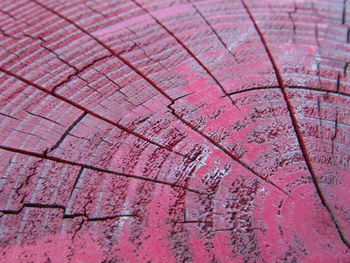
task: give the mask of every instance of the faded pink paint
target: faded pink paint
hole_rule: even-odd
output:
[[[340,1],[293,1],[278,2],[250,0],[230,1],[221,0],[107,1],[5,1],[0,8],[0,43],[0,80],[0,230],[1,262],[297,262],[350,262],[349,242],[350,238],[349,208],[350,166],[350,112],[348,64],[349,59],[347,7]]]

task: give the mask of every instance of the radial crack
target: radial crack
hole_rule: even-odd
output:
[[[79,69],[73,65],[72,65],[57,55],[60,61],[61,61],[74,69],[75,72],[74,73],[69,75],[66,79],[55,85],[52,90],[55,92],[57,88],[67,83],[75,76],[76,76],[87,84],[88,87],[89,85],[89,83],[80,77],[78,75],[83,72],[87,69],[93,66],[98,62],[110,57],[112,57],[112,55],[106,55],[99,58],[94,59],[94,60],[80,69]],[[90,87],[93,90],[97,92],[99,92],[98,91]],[[52,51],[51,52],[55,54],[57,54]]]
[[[67,165],[77,166],[82,168],[113,175],[145,181],[168,186],[178,188],[201,195],[208,195],[208,193],[201,192],[184,186],[169,182],[163,181],[164,180],[155,179],[134,175],[123,173],[113,171],[106,169],[101,168],[91,165],[85,164],[78,162],[67,160],[56,157],[43,154],[25,150],[10,147],[2,145],[0,145],[0,149],[7,151],[35,157],[60,163],[69,164]]]
[[[63,96],[48,90],[36,84],[31,81],[24,78],[20,76],[1,67],[0,66],[0,71],[4,72],[4,73],[17,79],[50,95],[59,99],[67,103],[72,106],[81,110],[97,118],[115,126],[120,129],[128,133],[133,135],[142,140],[163,149],[168,149],[166,150],[172,151],[163,146],[158,143],[151,140],[147,138],[142,135],[135,132],[122,125],[121,125],[94,112],[75,102],[71,100],[66,98]]]
[[[70,133],[78,124],[78,123],[82,121],[82,120],[87,114],[87,112],[83,112],[83,114],[73,122],[63,134],[54,146],[50,147],[47,151],[46,154],[53,151],[54,150],[60,146],[60,145],[64,140]]]
[[[133,214],[119,214],[117,215],[101,217],[88,217],[86,221],[91,221],[95,222],[100,221],[104,221],[111,220],[122,217],[138,217],[137,215]]]
[[[337,74],[336,89],[336,93],[339,93],[340,91],[340,87],[341,83],[340,78],[340,73],[338,70]]]
[[[296,44],[296,25],[295,21],[293,17],[294,16],[292,15],[297,13],[297,7],[295,1],[294,4],[294,10],[292,11],[287,12],[289,18],[292,23],[293,35],[292,34],[293,39],[293,43]]]
[[[336,116],[334,128],[334,133],[331,139],[332,141],[332,154],[334,157],[334,147],[335,139],[337,138],[338,128],[338,110],[336,110]]]
[[[253,87],[248,89],[240,90],[233,92],[229,93],[226,95],[224,96],[230,96],[238,94],[247,92],[252,91],[258,90],[271,89],[276,89],[280,87],[278,86],[260,86],[258,87]]]
[[[349,94],[342,92],[333,91],[325,90],[320,89],[306,86],[287,86],[284,88],[289,89],[296,89],[313,91],[322,92],[337,95],[341,95],[346,97],[350,97],[350,94]],[[261,90],[276,89],[281,87],[277,86],[262,86],[260,87],[255,87],[243,90],[236,91],[228,94],[228,96],[232,96],[234,95],[252,91]]]
[[[78,173],[78,175],[77,175],[74,183],[69,196],[68,199],[69,201],[73,195],[73,193],[82,175],[84,171],[84,167],[81,167]]]
[[[5,215],[17,215],[21,213],[25,208],[49,209],[59,209],[63,211],[64,212],[65,211],[66,207],[62,205],[51,204],[29,203],[24,203],[21,208],[17,210],[0,210],[0,214],[1,213]],[[71,214],[66,214],[64,213],[62,219],[70,219],[78,217],[81,217],[85,219],[83,220],[89,222],[105,221],[112,220],[117,218],[126,217],[138,217],[137,215],[133,214],[118,214],[109,216],[95,217],[90,217],[85,213]]]
[[[58,122],[48,118],[39,114],[35,114],[27,110],[26,111],[27,113],[33,116],[41,118],[56,124],[63,127],[62,124],[61,124]]]
[[[4,37],[11,38],[15,38],[9,34],[4,30],[0,28],[0,32]]]
[[[19,120],[19,119],[8,114],[5,114],[0,112],[0,115],[6,117],[17,120]]]
[[[86,30],[78,25],[73,21],[52,9],[41,3],[36,0],[30,0],[33,2],[68,22],[93,39],[130,68],[144,79],[154,88],[170,101],[171,105],[176,101],[171,97],[150,79],[128,61],[118,54],[114,50],[94,36]],[[156,18],[146,10],[138,3],[136,1],[132,0],[138,6],[147,13],[162,27],[172,36],[176,39],[179,44],[199,63],[221,88],[224,94],[227,95],[227,93],[223,87],[219,82],[206,67],[202,63],[188,48],[183,42],[179,39],[167,28]],[[126,130],[130,133],[148,142],[161,148],[166,149],[174,153],[177,153],[159,144],[150,140],[139,134],[135,135],[136,133],[130,130],[123,126],[122,130]],[[111,123],[119,128],[122,125],[120,125],[90,111],[75,103],[70,101],[71,104],[82,109],[92,115],[99,118]],[[55,93],[56,96],[65,101],[68,102],[69,100]],[[235,107],[240,110],[232,99],[233,98],[229,97],[230,100]],[[245,164],[244,168],[248,168],[249,171],[253,171],[249,166]],[[285,191],[276,185],[275,186],[280,190],[287,194]],[[263,178],[262,176],[258,175],[258,177]],[[1,67],[0,70],[5,71]],[[255,170],[253,174],[256,174]],[[221,145],[220,147],[224,149]],[[185,156],[179,154],[183,157]],[[10,74],[14,75],[13,73]],[[273,184],[272,182],[269,183]]]
[[[213,145],[219,149],[232,159],[232,160],[236,162],[242,166],[256,176],[262,180],[272,185],[287,195],[289,195],[287,192],[277,185],[268,179],[262,176],[256,171],[243,161],[238,158],[235,156],[227,149],[208,136],[204,133],[199,130],[194,126],[190,123],[188,122],[178,114],[176,112],[172,107],[172,105],[167,106],[171,111],[174,116],[192,130],[194,131],[203,137]]]
[[[107,50],[126,65],[145,80],[152,86],[158,90],[161,94],[169,100],[172,101],[173,99],[161,89],[149,78],[143,73],[129,62],[129,61],[124,58],[110,47],[85,29],[70,19],[64,16],[58,12],[41,3],[36,0],[30,0],[43,8],[64,20],[70,24],[74,26],[82,32],[91,38],[100,45]]]
[[[332,220],[333,221],[341,239],[346,246],[350,249],[350,243],[345,237],[342,231],[340,226],[335,217],[323,194],[319,184],[318,179],[312,165],[310,156],[308,155],[306,144],[302,135],[302,133],[299,127],[295,112],[291,103],[288,96],[286,87],[279,69],[270,49],[267,44],[267,42],[254,17],[252,13],[247,5],[244,0],[240,0],[249,17],[252,22],[257,33],[258,34],[267,54],[275,72],[276,77],[278,82],[286,104],[297,140],[307,167],[310,174],[318,195],[323,205],[327,210]]]
[[[224,47],[231,55],[238,64],[239,62],[235,54],[231,51],[223,40],[215,29],[211,24],[206,18],[203,14],[195,4],[190,1],[192,0],[187,0],[188,3],[192,5],[192,6],[198,14],[210,28],[212,32]]]
[[[176,40],[178,44],[180,44],[185,51],[189,54],[214,81],[220,88],[222,92],[227,96],[227,92],[223,86],[220,82],[213,74],[200,60],[185,44],[185,43],[181,40],[169,29],[160,21],[146,9],[140,4],[135,0],[130,0],[134,3],[153,19],[157,24],[161,27],[172,37]],[[233,106],[235,106],[237,110],[241,111],[240,110],[233,100],[229,97],[230,100]]]
[[[17,210],[0,210],[1,213],[10,215],[11,214],[15,215],[20,214],[23,210],[25,208],[31,208],[48,209],[60,209],[64,210],[65,208],[65,207],[61,205],[52,204],[48,204],[30,203],[24,203],[21,208]]]
[[[162,145],[153,140],[149,139],[142,135],[118,123],[106,118],[99,114],[71,100],[66,98],[63,96],[48,90],[16,74],[5,69],[0,66],[0,71],[21,81],[31,86],[36,88],[49,95],[61,100],[78,109],[88,113],[90,115],[100,120],[108,123],[118,128],[127,133],[136,137],[141,140],[151,144],[159,148],[166,150],[175,154],[176,155],[180,156],[185,159],[197,162],[199,161],[186,157],[185,155],[170,148]],[[33,136],[38,136],[33,134],[29,134]],[[24,132],[19,130],[19,132],[25,133]]]
[[[345,24],[346,22],[346,14],[347,4],[347,0],[343,0],[343,4],[342,15],[342,24]]]

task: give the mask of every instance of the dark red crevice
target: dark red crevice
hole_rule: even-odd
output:
[[[226,95],[228,94],[224,87],[223,86],[220,82],[213,74],[200,60],[186,45],[183,41],[178,38],[175,34],[162,23],[145,8],[135,0],[130,0],[133,2],[139,7],[147,14],[161,27],[172,37],[177,41],[177,43],[181,45],[184,50],[196,61],[200,66],[214,81],[220,88],[222,92]],[[232,99],[229,97],[230,100],[233,106],[235,106],[237,110],[241,111],[240,110]]]
[[[77,175],[74,183],[71,190],[70,194],[68,198],[69,201],[72,196],[77,185],[84,170],[84,167],[81,167]]]
[[[99,11],[88,4],[88,0],[84,0],[84,6],[85,6],[92,11],[104,17],[107,17],[101,12],[99,12]]]
[[[122,214],[120,215],[109,216],[101,217],[91,217],[93,218],[87,217],[89,218],[85,221],[91,221],[95,222],[100,221],[104,221],[111,220],[122,217],[138,217],[137,215],[131,214]]]
[[[207,195],[211,193],[206,193],[196,190],[180,185],[160,180],[133,175],[124,173],[121,173],[101,168],[94,166],[73,161],[63,159],[56,157],[25,150],[10,147],[2,145],[0,145],[0,149],[29,156],[37,157],[38,158],[66,164],[96,171],[96,172],[100,172],[128,178],[131,178],[144,181],[151,182],[177,188],[181,188],[181,189],[201,195]]]
[[[297,7],[295,2],[294,5],[294,9],[295,10],[291,11],[286,12],[288,13],[288,16],[292,23],[293,34],[292,38],[293,36],[293,42],[295,45],[296,41],[296,37],[295,39],[296,33],[296,25],[295,21],[293,17],[294,16],[292,15],[297,13]]]
[[[84,29],[68,18],[44,5],[35,0],[31,0],[48,11],[58,16],[74,26],[87,35],[95,40],[99,44],[109,51],[112,54],[123,62],[138,74],[150,84],[154,88],[170,101],[172,106],[176,99],[171,98],[168,94],[159,87],[151,80],[135,67],[131,64],[125,59],[115,52],[114,50]],[[217,83],[221,88],[225,95],[227,95],[227,93],[218,81],[212,74],[199,60],[188,48],[183,42],[179,39],[167,28],[156,18],[145,9],[140,4],[133,0],[132,1],[148,14],[176,40],[206,71]],[[97,114],[57,94],[53,94],[57,97],[69,103],[78,108],[76,105],[81,109],[98,118],[106,121],[118,127],[122,127],[121,129],[128,132],[132,134],[136,134],[128,129]],[[168,150],[185,158],[184,156],[155,142],[152,141],[139,134],[135,135],[136,136],[141,139],[159,147],[160,148]],[[246,164],[242,166],[250,171],[254,170]],[[235,107],[239,110],[239,109],[230,96],[229,98],[230,100]],[[276,185],[275,186],[286,194],[288,194],[282,189]],[[263,177],[254,171],[254,175],[255,173],[258,177],[263,178]],[[41,88],[44,92],[48,91],[45,89]],[[219,149],[225,149],[220,145]],[[269,181],[270,184],[274,185],[275,184]],[[15,74],[11,73],[12,76],[16,76]],[[38,86],[34,83],[30,82],[36,86]],[[0,70],[5,71],[5,70],[0,68]],[[237,161],[235,157],[234,161]],[[231,157],[233,155],[230,153]],[[180,119],[182,122],[184,121]],[[185,123],[187,126],[189,125]]]
[[[75,107],[76,108],[81,110],[97,118],[115,126],[120,129],[144,141],[163,149],[166,149],[173,152],[173,151],[157,143],[150,140],[142,135],[135,132],[122,125],[118,124],[118,123],[106,118],[101,115],[94,112],[67,98],[63,96],[48,90],[36,84],[35,83],[20,76],[1,67],[0,66],[0,71],[21,81],[46,93],[63,101]]]
[[[8,12],[4,10],[0,10],[0,14],[1,13],[13,19],[13,20],[17,20],[13,15]]]
[[[101,61],[107,58],[112,57],[112,55],[106,55],[99,58],[94,59],[94,60],[80,69],[77,68],[61,58],[57,55],[57,56],[59,59],[59,60],[68,65],[72,67],[75,71],[74,73],[70,75],[64,80],[53,87],[52,90],[54,92],[56,91],[58,87],[60,87],[65,84],[69,82],[74,76],[79,76],[77,75],[83,72],[87,69],[95,65],[96,63]],[[51,51],[52,53],[56,54],[55,52]],[[79,79],[81,79],[86,82],[86,81],[81,78]],[[45,48],[47,47],[42,46]],[[97,90],[94,91],[98,92]]]
[[[242,90],[240,90],[233,92],[227,94],[226,96],[230,96],[243,93],[251,91],[259,90],[270,89],[279,89],[279,86],[260,86],[258,87],[254,87]]]
[[[59,122],[53,120],[39,114],[35,114],[27,110],[26,111],[27,113],[33,116],[41,118],[56,124],[63,127]]]
[[[21,213],[25,208],[29,208],[48,209],[59,209],[65,212],[66,207],[62,205],[52,204],[29,203],[28,203],[25,203],[20,209],[16,210],[0,210],[0,212],[4,215],[17,215]],[[82,217],[86,219],[83,221],[93,221],[91,222],[104,221],[111,220],[122,217],[138,217],[138,215],[132,214],[120,214],[102,217],[88,217],[86,213],[66,214],[64,212],[62,219],[72,219],[78,217]]]
[[[0,112],[0,115],[6,117],[17,120],[19,120],[19,119],[10,115],[6,114]]]
[[[325,90],[317,88],[305,86],[287,86],[284,88],[289,89],[297,89],[313,91],[321,92],[338,95],[341,95],[346,97],[350,97],[350,94],[338,91]],[[229,93],[228,96],[230,96],[247,92],[259,90],[276,89],[280,89],[280,87],[278,86],[263,86],[259,87],[255,87],[237,91]]]
[[[331,136],[332,144],[332,155],[334,155],[334,147],[335,139],[337,138],[338,130],[338,110],[336,110],[336,117],[334,127],[334,133],[332,137]]]
[[[239,62],[237,58],[233,52],[229,49],[227,45],[224,41],[220,36],[219,34],[207,19],[203,14],[197,7],[194,3],[191,2],[191,0],[187,0],[188,3],[192,5],[192,6],[198,14],[210,28],[213,33],[223,46],[231,55],[238,64]]]
[[[135,132],[124,126],[107,118],[106,118],[99,114],[84,107],[77,103],[58,94],[48,90],[16,74],[5,69],[0,66],[0,71],[21,81],[46,93],[47,94],[52,96],[63,101],[76,108],[81,110],[94,117],[110,124],[144,141],[160,148],[166,150],[175,154],[182,157],[182,158],[197,162],[196,160],[188,158],[187,156],[172,149],[170,147],[164,146],[154,141],[147,138],[140,134]],[[46,154],[50,149],[43,153]],[[30,135],[36,136],[34,133]],[[177,99],[173,100],[174,103]],[[18,131],[21,132],[23,131]]]
[[[70,133],[82,120],[87,114],[87,112],[83,112],[83,114],[73,122],[63,134],[54,146],[53,146],[47,151],[50,152],[54,150],[60,146],[60,145],[64,140]]]
[[[331,218],[334,223],[340,237],[344,244],[350,249],[350,243],[345,237],[342,231],[340,226],[335,217],[323,194],[319,184],[318,179],[312,165],[310,156],[307,151],[307,147],[299,127],[297,119],[292,105],[289,99],[285,85],[283,79],[276,62],[268,46],[265,38],[249,8],[244,0],[240,0],[242,4],[253,24],[257,32],[274,69],[275,73],[277,79],[283,95],[287,108],[289,112],[293,127],[295,133],[298,141],[299,146],[315,187],[318,195],[323,205],[327,210]]]
[[[7,32],[0,28],[0,32],[4,37],[11,38],[15,38],[7,33]]]
[[[256,176],[262,180],[272,185],[287,195],[289,195],[287,192],[277,185],[268,179],[262,176],[256,171],[243,161],[238,158],[234,155],[228,150],[224,147],[208,136],[204,133],[199,130],[193,125],[189,122],[187,121],[178,114],[175,111],[172,107],[172,105],[167,106],[171,111],[173,115],[188,127],[192,130],[199,134],[206,139],[206,140],[219,149],[223,152],[233,160],[242,166]]]
[[[350,94],[344,93],[345,92],[336,91],[324,90],[316,88],[303,86],[288,86],[285,88],[289,89],[287,88],[296,89],[301,89],[314,91],[323,92],[331,94],[341,95],[346,97],[350,97]]]
[[[339,93],[340,91],[340,83],[341,85],[340,80],[340,72],[337,72],[337,77],[336,88],[336,92]]]
[[[61,205],[51,204],[46,204],[30,203],[26,203],[22,205],[22,207],[18,210],[0,210],[0,213],[7,215],[16,215],[20,214],[23,210],[25,208],[32,208],[49,209],[62,209],[64,212],[65,208],[65,207]]]
[[[120,60],[136,73],[149,83],[152,86],[158,90],[162,95],[168,99],[168,100],[173,101],[173,99],[161,89],[149,78],[143,73],[134,66],[127,60],[114,51],[113,49],[103,42],[101,41],[86,30],[70,19],[64,16],[58,12],[41,3],[36,0],[30,0],[50,12],[64,20],[70,24],[74,26],[82,32],[87,35],[100,45],[103,47]]]
[[[62,59],[60,55],[58,54],[53,50],[47,47],[41,43],[40,42],[40,46],[46,50],[51,53],[59,60],[64,64],[75,70],[73,71],[78,72],[78,68],[66,61],[67,60]],[[42,38],[41,37],[39,38],[34,37],[27,34],[25,35],[35,40],[38,39],[45,42],[46,41]],[[67,82],[69,80],[63,80],[63,82]],[[70,77],[69,77],[66,79],[70,79]],[[75,75],[77,73],[74,73],[74,74]]]
[[[343,4],[342,15],[342,22],[340,23],[345,24],[346,22],[346,14],[347,4],[347,0],[343,0]]]

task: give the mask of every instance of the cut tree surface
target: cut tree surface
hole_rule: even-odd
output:
[[[350,262],[350,45],[350,3],[346,0],[287,0],[283,1],[241,0],[129,0],[125,1],[85,0],[0,0],[0,262],[283,262]]]

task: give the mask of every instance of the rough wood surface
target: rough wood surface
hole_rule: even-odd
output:
[[[0,262],[309,262],[350,262],[350,80],[348,67],[350,60],[350,3],[346,0],[286,0],[282,1],[242,0],[108,0],[0,0]]]

